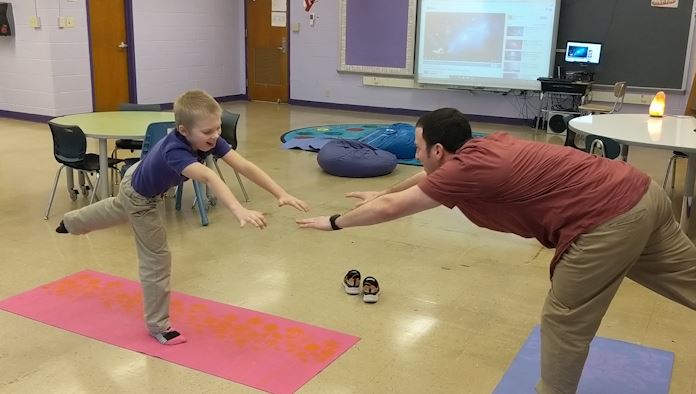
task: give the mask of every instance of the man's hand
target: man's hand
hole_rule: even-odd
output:
[[[233,212],[238,219],[240,223],[240,227],[244,227],[248,223],[260,229],[264,229],[267,225],[266,221],[264,217],[263,213],[256,211],[246,209],[246,208],[241,207]]]
[[[332,229],[330,222],[330,216],[321,216],[319,217],[310,218],[304,219],[297,219],[296,222],[300,228],[311,228],[319,230],[327,231],[331,231]]]
[[[351,192],[346,194],[345,197],[350,198],[356,198],[360,200],[356,204],[356,208],[384,194],[383,192],[371,191],[366,191],[364,192]]]
[[[307,204],[303,201],[289,194],[285,194],[278,198],[278,206],[281,207],[287,205],[291,206],[300,211],[304,212],[308,212],[309,208]]]

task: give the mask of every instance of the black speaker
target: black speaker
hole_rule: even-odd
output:
[[[548,121],[548,130],[556,133],[560,134],[565,132],[567,128],[567,124],[563,114],[557,113],[551,113]]]
[[[548,129],[549,131],[560,134],[565,133],[567,129],[569,121],[574,118],[580,116],[579,114],[570,114],[562,112],[549,112]]]

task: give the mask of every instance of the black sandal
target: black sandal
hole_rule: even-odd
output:
[[[343,282],[345,292],[350,295],[356,295],[360,293],[360,287],[361,275],[358,270],[353,269],[349,271],[345,276]]]
[[[374,303],[378,301],[379,295],[380,290],[378,282],[374,277],[368,275],[363,281],[363,301],[367,303]]]

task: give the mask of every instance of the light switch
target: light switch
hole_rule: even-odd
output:
[[[292,32],[299,32],[300,30],[300,23],[298,22],[291,24],[291,28]]]
[[[30,17],[29,22],[30,27],[35,28],[40,28],[41,26],[41,22],[40,17],[39,17],[35,15]]]
[[[59,28],[65,28],[67,24],[66,19],[66,17],[62,16],[61,15],[58,19],[58,24]]]
[[[66,27],[70,28],[74,28],[75,26],[75,17],[73,16],[70,16],[66,17]]]

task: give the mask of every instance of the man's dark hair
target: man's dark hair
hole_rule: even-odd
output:
[[[447,152],[454,153],[467,141],[472,138],[471,128],[469,123],[461,112],[453,108],[441,108],[421,116],[415,126],[423,128],[423,136],[428,150],[435,144],[440,143]]]

